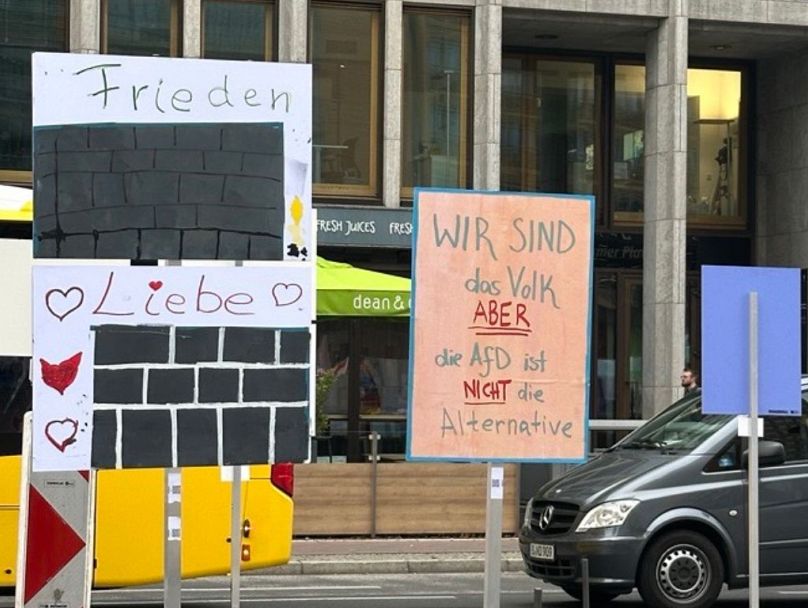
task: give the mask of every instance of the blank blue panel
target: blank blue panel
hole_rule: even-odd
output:
[[[705,413],[720,414],[749,415],[749,292],[758,292],[758,390],[760,415],[799,415],[801,409],[800,274],[798,269],[719,266],[702,266],[702,406]]]

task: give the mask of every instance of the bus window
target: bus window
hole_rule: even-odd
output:
[[[22,430],[23,414],[30,409],[32,400],[31,391],[31,384],[29,375],[30,359],[21,357],[0,357],[0,456],[7,455],[17,455],[21,453]]]

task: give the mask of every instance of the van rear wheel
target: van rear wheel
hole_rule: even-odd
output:
[[[645,602],[653,608],[706,608],[712,605],[720,593],[724,579],[724,566],[718,551],[711,541],[701,534],[691,531],[683,530],[668,533],[653,541],[641,561],[638,582],[638,588]]]

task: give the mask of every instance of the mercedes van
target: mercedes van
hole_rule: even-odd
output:
[[[700,391],[696,391],[660,413],[602,454],[545,485],[528,503],[520,536],[520,546],[526,570],[530,575],[561,587],[579,600],[582,593],[581,559],[588,558],[591,601],[596,607],[637,588],[648,606],[655,608],[705,608],[712,605],[726,583],[731,589],[748,585],[747,516],[748,485],[746,440],[738,438],[737,417],[702,413]],[[760,585],[808,584],[808,380],[802,379],[802,416],[765,418],[759,450],[760,480]]]

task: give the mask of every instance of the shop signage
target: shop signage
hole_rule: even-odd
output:
[[[525,195],[475,192],[447,192],[424,190],[417,194],[415,212],[413,310],[411,322],[408,458],[413,460],[520,461],[566,462],[581,461],[587,455],[589,330],[591,317],[591,287],[593,248],[593,198],[582,196]]]
[[[317,233],[319,246],[330,246],[385,247],[407,249],[411,248],[412,230],[412,209],[322,207],[318,209]]]

